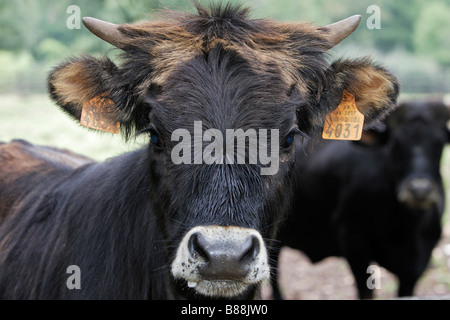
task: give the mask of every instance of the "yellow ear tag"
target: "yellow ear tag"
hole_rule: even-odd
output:
[[[113,120],[113,113],[109,110],[113,110],[114,104],[112,100],[102,96],[96,96],[90,100],[83,103],[82,111],[80,120],[80,124],[83,126],[98,130],[112,133],[116,134],[119,133],[120,126],[120,122]]]
[[[356,107],[354,95],[345,90],[344,90],[342,99],[337,108],[328,114],[325,120],[324,127],[322,134],[322,139],[339,140],[360,140],[361,138],[364,122],[364,116]]]

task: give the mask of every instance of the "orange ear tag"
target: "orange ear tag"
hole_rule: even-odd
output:
[[[324,127],[322,134],[322,139],[339,140],[360,140],[361,138],[364,122],[364,115],[360,113],[355,104],[355,99],[354,95],[345,90],[344,90],[342,99],[337,108],[328,114],[325,120]]]
[[[113,110],[114,104],[112,100],[101,96],[96,96],[90,100],[83,103],[82,111],[80,120],[80,124],[83,126],[98,130],[112,133],[116,134],[119,133],[120,126],[120,122],[113,120],[113,115],[110,110]]]

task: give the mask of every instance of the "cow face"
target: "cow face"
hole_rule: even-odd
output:
[[[182,296],[250,297],[256,285],[269,278],[268,249],[287,210],[290,196],[296,136],[305,133],[312,135],[322,129],[326,114],[339,104],[344,89],[354,94],[357,107],[365,116],[367,125],[393,107],[398,93],[398,82],[388,72],[365,59],[337,61],[330,65],[324,58],[324,53],[352,32],[360,21],[358,16],[324,27],[316,27],[306,23],[284,24],[268,20],[249,20],[246,9],[226,5],[208,10],[198,7],[198,15],[170,14],[160,21],[139,23],[134,25],[116,25],[90,18],[84,20],[85,24],[94,34],[124,51],[120,64],[116,64],[107,58],[97,59],[90,57],[75,58],[57,67],[49,77],[49,94],[65,111],[79,120],[85,103],[99,96],[109,102],[102,107],[110,120],[120,122],[126,137],[135,131],[150,132],[147,173],[151,189],[142,201],[151,201],[166,250],[175,287]]]
[[[387,122],[388,127],[390,163],[394,171],[398,189],[397,194],[398,201],[413,209],[425,210],[433,206],[442,206],[443,202],[441,186],[440,163],[443,148],[449,138],[447,123],[450,114],[446,106],[441,101],[419,101],[417,102],[403,103],[389,118]]]

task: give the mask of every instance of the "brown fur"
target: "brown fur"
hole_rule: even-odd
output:
[[[123,33],[131,36],[127,41],[126,46],[144,48],[148,47],[148,51],[155,58],[150,61],[153,68],[153,81],[160,85],[164,84],[177,66],[197,56],[208,52],[214,47],[220,44],[225,49],[235,51],[252,62],[253,69],[257,72],[263,72],[275,66],[279,70],[283,70],[284,80],[287,86],[297,85],[301,92],[306,93],[307,86],[301,78],[298,71],[309,67],[302,62],[302,48],[316,46],[318,50],[324,52],[330,45],[325,34],[320,28],[309,23],[281,23],[268,19],[250,20],[254,25],[252,32],[241,34],[228,33],[224,31],[210,34],[198,33],[188,29],[194,19],[199,20],[203,18],[205,23],[209,22],[207,18],[170,12],[161,17],[161,21],[149,22],[143,22],[132,25],[124,25],[121,29]],[[302,34],[305,36],[302,42]]]
[[[61,102],[65,104],[82,104],[95,96],[95,91],[92,89],[96,87],[96,85],[90,74],[91,71],[85,63],[79,61],[68,65],[54,73],[54,80],[53,82],[56,94],[62,98]]]
[[[3,219],[5,214],[9,211],[12,206],[20,207],[20,203],[16,203],[17,199],[22,199],[21,195],[25,196],[28,190],[16,182],[20,179],[28,179],[27,188],[34,188],[36,181],[42,182],[44,177],[50,177],[52,171],[58,171],[62,170],[73,169],[92,162],[89,158],[79,155],[67,150],[47,147],[36,146],[24,141],[19,140],[15,140],[10,143],[0,145],[0,223]]]
[[[398,90],[396,80],[392,75],[382,71],[382,69],[374,65],[367,59],[360,59],[352,61],[339,61],[335,63],[337,74],[336,83],[343,82],[348,91],[355,95],[355,102],[357,107],[364,115],[368,116],[387,105]]]

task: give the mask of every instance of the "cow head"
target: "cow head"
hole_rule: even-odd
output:
[[[397,200],[412,209],[424,210],[434,206],[442,207],[443,203],[442,183],[440,172],[440,161],[443,149],[450,137],[447,125],[450,115],[448,107],[440,100],[432,100],[405,102],[400,104],[399,108],[392,113],[387,120],[387,129],[390,164],[393,170],[397,186]]]
[[[398,92],[398,82],[390,73],[366,59],[339,60],[331,64],[325,59],[325,53],[351,33],[358,25],[360,17],[355,16],[325,27],[318,27],[305,23],[280,23],[270,20],[252,20],[248,18],[248,10],[238,6],[220,5],[207,10],[198,6],[196,15],[171,13],[157,21],[118,25],[90,18],[83,19],[87,28],[102,39],[123,50],[122,58],[117,64],[107,58],[80,57],[72,59],[55,68],[49,77],[49,93],[58,105],[79,121],[84,103],[98,97],[110,101],[104,106],[110,119],[121,123],[123,132],[128,138],[134,131],[150,133],[148,173],[151,189],[143,201],[151,201],[160,231],[165,241],[174,285],[182,296],[250,297],[256,285],[269,278],[269,249],[289,204],[295,148],[294,137],[304,133],[311,135],[322,129],[326,115],[340,103],[344,89],[353,94],[358,108],[365,116],[367,125],[393,108]],[[241,154],[233,152],[243,136]],[[263,160],[262,154],[271,156],[271,164]],[[263,175],[263,168],[275,169]]]
[[[441,98],[424,100],[419,100],[400,103],[398,108],[391,113],[384,121],[376,124],[370,129],[363,133],[361,140],[354,143],[363,147],[377,148],[386,154],[388,175],[392,178],[392,183],[395,184],[397,200],[411,210],[426,210],[435,206],[441,207],[444,201],[442,191],[442,182],[440,172],[440,161],[444,145],[449,142],[450,136],[448,125],[450,118],[450,108]]]

